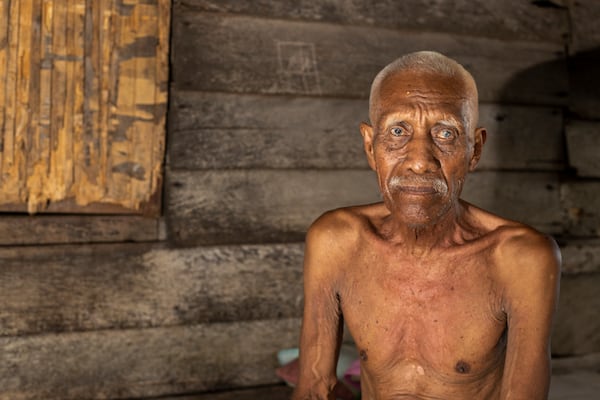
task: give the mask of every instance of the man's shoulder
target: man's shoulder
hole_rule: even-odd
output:
[[[558,246],[552,237],[524,224],[511,221],[499,227],[495,230],[496,244],[494,251],[494,259],[498,268],[499,276],[504,278],[505,283],[512,283],[551,276],[560,275],[561,257]]]
[[[497,264],[509,270],[515,270],[532,267],[551,268],[560,264],[560,252],[556,243],[552,237],[539,231],[532,227],[522,223],[504,218],[472,206],[470,210],[484,232],[484,236],[488,238]]]
[[[320,216],[311,226],[309,230],[309,235],[329,235],[336,237],[359,234],[362,230],[368,230],[384,209],[383,203],[377,203],[373,204],[340,208],[328,211]]]

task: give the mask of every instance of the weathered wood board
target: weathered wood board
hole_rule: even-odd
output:
[[[600,61],[600,28],[597,22],[597,17],[600,13],[600,2],[593,0],[579,0],[568,2],[571,19],[571,33],[568,47],[569,53],[569,108],[571,113],[581,118],[600,120],[600,79],[597,72],[597,66]]]
[[[155,241],[159,240],[161,220],[157,219],[134,216],[61,216],[39,215],[35,217],[27,216],[0,216],[0,245],[38,245],[78,243],[119,242],[132,242]]]
[[[379,201],[379,190],[374,174],[369,170],[325,171],[271,170],[232,170],[228,171],[171,171],[168,184],[168,229],[170,239],[179,244],[251,243],[301,240],[312,221],[325,211],[333,208]],[[516,219],[549,233],[562,233],[562,211],[559,200],[558,176],[550,173],[477,172],[468,177],[463,197],[477,205],[506,217]]]
[[[479,85],[480,99],[487,102],[511,102],[535,104],[561,104],[565,101],[567,86],[564,47],[557,43],[506,41],[477,37],[350,26],[266,19],[244,16],[186,12],[177,14],[174,20],[172,61],[173,69],[173,89],[178,90],[233,91],[240,93],[283,94],[364,98],[368,96],[370,84],[376,73],[385,65],[404,53],[419,50],[437,50],[455,58],[471,71]]]
[[[600,310],[600,297],[597,290],[600,286],[600,273],[589,273],[591,274],[562,275],[559,304],[552,340],[552,350],[553,354],[564,356],[580,355],[600,352],[600,319],[598,319],[598,310]]]
[[[303,247],[301,243],[263,245],[202,247],[185,249],[169,249],[160,245],[140,244],[115,245],[108,244],[83,247],[71,246],[48,246],[36,249],[25,247],[1,248],[0,289],[2,304],[0,311],[0,336],[53,332],[152,327],[201,323],[297,317],[301,315]],[[561,246],[563,257],[563,275],[600,272],[600,242],[572,240]]]
[[[579,52],[596,51],[600,50],[600,27],[597,22],[597,16],[600,15],[600,3],[595,0],[576,0],[578,1],[568,2],[570,16],[572,21],[570,30],[569,53],[574,54]]]
[[[90,204],[107,204],[137,212],[146,206],[154,213],[158,213],[164,150],[168,71],[168,50],[171,0],[121,2],[113,0],[94,1],[84,0],[20,0],[0,2],[0,72],[2,90],[0,96],[0,124],[3,128],[0,138],[0,209],[15,211],[64,211],[52,205],[66,201],[71,201],[70,213]]]
[[[600,236],[600,181],[596,180],[592,181],[584,180],[572,181],[561,183],[561,202],[566,214],[566,218],[565,229],[570,235],[584,237],[596,237]]]
[[[480,118],[479,125],[487,128],[487,140],[484,146],[483,154],[477,168],[481,170],[559,171],[565,168],[565,151],[563,131],[563,115],[561,110],[555,108],[533,107],[521,107],[496,104],[481,104],[480,109]]]
[[[571,239],[561,245],[562,261],[562,273],[565,275],[569,275],[583,273],[600,273],[600,239],[583,239],[575,240]]]
[[[578,176],[587,177],[600,178],[600,122],[596,122],[579,120],[571,120],[566,126],[566,136],[569,164],[571,167],[575,168]]]
[[[175,243],[187,245],[200,244],[217,244],[301,241],[311,223],[324,212],[337,207],[376,202],[380,197],[376,178],[370,170],[331,171],[291,170],[232,170],[228,171],[171,171],[168,177],[167,224],[170,239]]]
[[[171,126],[169,142],[169,166],[173,169],[285,168],[368,168],[358,127],[361,121],[368,121],[368,101],[361,99],[344,99],[249,95],[203,92],[176,91],[173,95],[170,118]],[[479,169],[504,169],[555,170],[564,168],[564,150],[561,111],[555,108],[537,107],[524,107],[485,103],[480,105],[480,124],[488,129],[488,137]]]
[[[384,26],[390,29],[431,31],[464,34],[474,36],[495,37],[506,40],[516,39],[564,43],[568,37],[568,16],[566,8],[537,6],[536,2],[516,0],[493,1],[483,0],[458,0],[429,2],[425,4],[420,0],[381,0],[374,3],[368,0],[353,0],[307,1],[299,2],[292,0],[274,1],[266,0],[245,1],[227,0],[174,0],[175,13],[186,13],[194,10],[244,14],[274,18],[316,21],[347,25]]]
[[[288,400],[292,397],[293,388],[282,384],[276,385],[264,386],[239,390],[235,390],[215,392],[203,393],[194,395],[186,396],[166,397],[161,400],[262,400]]]
[[[275,320],[150,329],[88,332],[83,333],[0,338],[0,349],[3,361],[0,365],[0,400],[75,399],[107,399],[161,396],[248,386],[275,384],[279,381],[274,372],[277,365],[276,353],[279,349],[297,346],[300,327],[300,319],[281,319]]]
[[[0,291],[2,302],[0,309],[0,336],[20,335],[53,332],[152,327],[205,323],[298,317],[301,315],[303,246],[299,244],[248,246],[203,247],[188,249],[168,249],[159,245],[141,244],[105,244],[85,247],[71,246],[50,246],[39,248],[0,248]]]
[[[463,192],[463,198],[484,209],[506,218],[513,219],[532,226],[537,229],[550,234],[562,234],[564,220],[560,200],[559,175],[554,173],[486,172],[475,172],[467,177],[466,183]]]

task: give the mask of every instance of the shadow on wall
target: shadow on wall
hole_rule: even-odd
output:
[[[600,48],[568,56],[560,52],[554,61],[537,65],[514,76],[504,88],[500,96],[500,106],[482,105],[480,122],[488,129],[488,139],[477,173],[471,175],[465,188],[465,198],[482,207],[505,217],[527,223],[546,233],[557,235],[568,233],[568,220],[560,198],[560,182],[574,177],[574,172],[569,165],[565,135],[565,126],[573,119],[591,119],[600,117],[600,76],[597,72],[597,66],[600,59]]]

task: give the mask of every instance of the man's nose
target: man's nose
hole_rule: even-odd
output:
[[[424,174],[436,172],[439,168],[440,164],[434,153],[434,145],[430,138],[416,138],[414,136],[408,145],[407,154],[404,162],[405,164],[405,168],[417,174]]]

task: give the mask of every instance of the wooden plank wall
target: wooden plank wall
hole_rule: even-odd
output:
[[[580,61],[600,40],[594,19],[594,0],[581,0],[570,10],[557,1],[419,1],[296,1],[174,0],[172,14],[170,106],[164,211],[162,218],[98,217],[12,217],[0,219],[0,299],[0,347],[4,362],[0,364],[0,399],[112,399],[186,395],[184,399],[284,399],[290,390],[275,385],[276,350],[297,345],[302,298],[302,236],[313,219],[329,208],[378,200],[376,184],[362,153],[358,122],[366,119],[369,82],[379,68],[404,52],[427,48],[439,50],[463,62],[478,80],[482,97],[481,122],[490,132],[480,170],[469,179],[465,196],[477,204],[529,223],[559,238],[563,251],[564,271],[561,301],[554,339],[554,353],[563,356],[585,356],[600,352],[596,313],[600,305],[596,293],[600,277],[600,230],[598,156],[591,148],[598,145],[598,109],[586,88],[571,85],[586,62]]]

